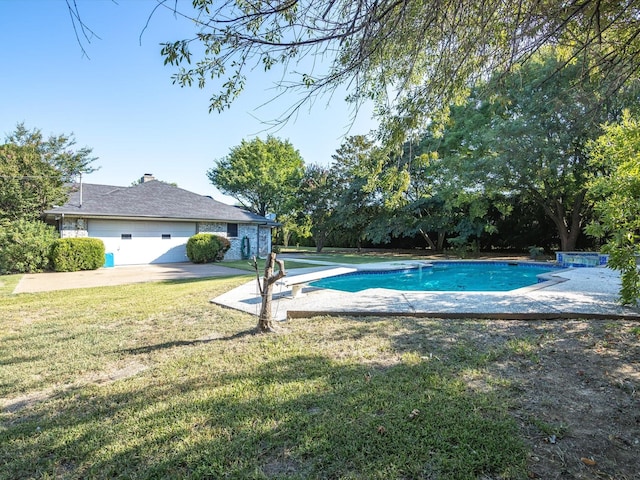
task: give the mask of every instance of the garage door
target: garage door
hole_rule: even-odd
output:
[[[189,238],[195,234],[195,223],[183,222],[133,221],[101,220],[89,220],[88,231],[90,237],[100,238],[104,243],[106,253],[114,253],[114,265],[128,265],[158,263],[171,263],[188,261],[186,254],[186,244]]]

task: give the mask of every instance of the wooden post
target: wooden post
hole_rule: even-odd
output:
[[[258,284],[262,300],[261,310],[257,327],[260,332],[272,332],[274,331],[271,307],[272,301],[273,284],[280,279],[287,275],[286,273],[283,260],[276,260],[276,253],[269,253],[266,263],[264,276],[262,285],[258,277]],[[278,265],[278,271],[276,275],[273,274],[274,266],[276,262]],[[254,256],[254,266],[257,276],[257,261]]]

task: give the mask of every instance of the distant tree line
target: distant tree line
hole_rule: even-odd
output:
[[[306,165],[290,144],[270,137],[267,141],[244,142],[208,173],[212,183],[261,215],[269,210],[282,224],[277,240],[280,244],[314,244],[319,252],[325,246],[422,248],[434,251],[498,250],[526,251],[532,247],[564,251],[599,247],[600,239],[583,235],[585,226],[593,219],[594,199],[587,196],[589,180],[595,175],[606,174],[608,169],[589,160],[588,145],[604,133],[603,125],[620,120],[624,110],[637,113],[640,90],[633,81],[604,100],[601,95],[606,75],[583,76],[586,65],[579,61],[565,63],[556,49],[544,48],[507,75],[496,75],[476,84],[465,102],[451,105],[446,124],[434,123],[412,142],[406,142],[400,150],[389,149],[367,136],[349,136],[327,165]]]

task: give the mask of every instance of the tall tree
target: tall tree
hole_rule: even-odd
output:
[[[27,130],[23,124],[18,124],[15,131],[6,137],[6,143],[0,146],[0,273],[13,272],[20,273],[38,271],[48,268],[50,246],[57,236],[56,228],[44,224],[40,219],[42,212],[56,204],[62,204],[66,201],[70,188],[68,182],[73,181],[78,173],[94,171],[90,164],[96,159],[90,156],[91,152],[90,148],[74,149],[75,141],[72,136],[60,135],[45,139],[39,130]]]
[[[79,174],[88,174],[98,170],[92,164],[97,158],[92,156],[92,149],[88,147],[77,148],[74,134],[68,134],[50,135],[46,140],[40,129],[28,130],[23,123],[18,123],[15,131],[7,136],[5,142],[21,146],[30,146],[34,147],[43,160],[62,174],[62,181],[69,183],[74,182]]]
[[[32,220],[38,219],[43,211],[55,204],[65,203],[69,189],[68,182],[75,180],[77,174],[84,172],[88,173],[95,170],[90,164],[96,160],[91,155],[91,149],[86,147],[74,151],[75,141],[72,135],[52,135],[46,140],[39,129],[27,130],[21,122],[14,132],[6,136],[6,143],[0,146],[0,219],[13,220],[23,219]]]
[[[165,43],[161,51],[166,63],[179,67],[173,81],[183,86],[195,84],[202,88],[208,83],[219,81],[219,90],[211,96],[210,110],[224,110],[241,93],[247,80],[246,72],[259,64],[266,70],[282,67],[281,88],[303,91],[302,102],[343,85],[349,88],[349,100],[355,104],[372,99],[376,104],[378,113],[385,121],[390,139],[397,141],[429,120],[437,109],[447,107],[451,100],[461,99],[476,80],[493,72],[506,73],[515,65],[527,60],[542,46],[561,46],[564,61],[569,62],[586,55],[591,59],[584,72],[605,72],[608,77],[607,88],[617,89],[631,77],[636,76],[640,67],[640,6],[633,0],[614,2],[591,0],[560,2],[553,0],[474,0],[446,1],[418,0],[289,0],[285,2],[229,0],[199,0],[192,3],[193,9],[171,4],[182,15],[192,18],[198,30],[194,37]]]
[[[395,216],[392,232],[397,236],[402,235],[410,237],[419,234],[425,241],[428,247],[434,251],[442,251],[447,237],[457,246],[462,246],[468,243],[473,236],[477,236],[484,231],[487,226],[484,217],[490,205],[491,195],[480,185],[472,186],[462,183],[457,166],[448,161],[449,154],[441,143],[441,138],[427,134],[418,145],[405,144],[403,155],[398,159],[409,179],[402,206],[394,212]]]
[[[637,259],[640,252],[640,122],[626,111],[620,122],[606,125],[602,136],[589,143],[589,160],[594,169],[594,174],[589,185],[589,193],[594,200],[595,220],[586,228],[589,234],[606,240],[604,251],[610,254],[608,265],[621,272],[622,282],[620,296],[623,304],[637,305],[640,299],[640,274],[638,270]]]
[[[632,88],[628,91],[620,90],[618,95],[605,99],[599,97],[606,79],[599,75],[584,76],[585,63],[577,61],[567,64],[559,61],[556,52],[546,51],[535,55],[529,62],[517,68],[510,74],[495,76],[490,89],[478,88],[464,106],[452,107],[450,123],[438,147],[466,189],[481,188],[488,192],[509,192],[525,196],[540,206],[554,223],[563,250],[573,250],[589,212],[589,204],[585,201],[587,177],[589,173],[585,145],[589,139],[597,137],[601,123],[617,118],[623,106],[637,104],[637,95]]]
[[[278,215],[288,213],[292,208],[304,171],[304,163],[300,154],[288,141],[284,141],[269,135],[265,141],[258,138],[250,141],[243,140],[239,146],[231,148],[229,155],[217,161],[216,165],[207,172],[208,180],[224,193],[235,198],[246,208],[260,215],[271,213]]]
[[[360,248],[363,241],[367,239],[379,242],[388,242],[389,236],[385,234],[381,235],[381,231],[387,230],[388,225],[383,215],[386,206],[390,206],[397,198],[398,194],[404,190],[403,176],[389,162],[389,156],[385,150],[376,145],[372,139],[361,135],[355,135],[347,138],[333,156],[332,173],[336,182],[335,196],[336,202],[333,219],[342,241]]]
[[[0,220],[14,221],[19,220],[37,220],[43,211],[55,204],[62,204],[66,199],[68,190],[63,181],[61,173],[43,159],[35,147],[30,145],[22,146],[11,144],[0,145]]]
[[[303,225],[308,225],[318,253],[321,252],[325,245],[335,226],[332,220],[336,205],[336,181],[329,168],[314,163],[306,167],[304,177],[300,187],[299,196],[303,217],[298,221]]]

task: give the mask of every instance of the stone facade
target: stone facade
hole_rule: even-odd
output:
[[[272,246],[271,243],[271,227],[259,227],[259,249],[258,256],[262,258],[266,258],[269,253],[271,253]]]
[[[61,238],[83,238],[88,237],[87,222],[84,218],[65,218],[61,223],[60,234]]]
[[[227,223],[199,223],[197,229],[197,233],[212,233],[227,238],[231,244],[229,251],[225,255],[224,260],[238,260],[243,258],[242,253],[242,244],[245,237],[249,238],[249,252],[246,253],[250,257],[254,256],[265,257],[271,250],[271,231],[269,227],[262,227],[252,224],[238,224],[238,231],[236,237],[227,237]]]
[[[218,222],[214,223],[206,223],[200,222],[197,226],[196,233],[211,233],[219,235],[226,237],[226,233],[227,229],[226,227],[226,223],[222,223]]]

